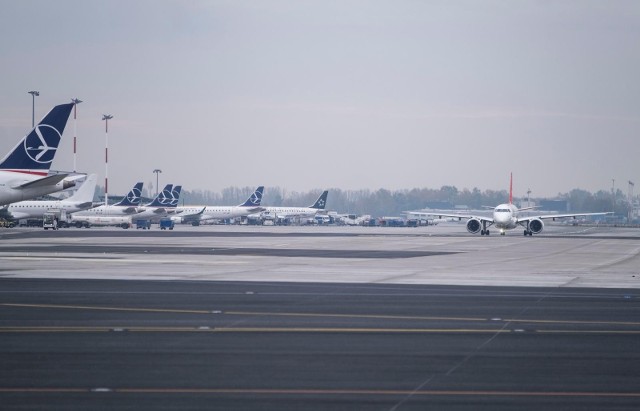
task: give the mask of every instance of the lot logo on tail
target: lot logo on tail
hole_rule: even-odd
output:
[[[172,207],[177,207],[177,206],[179,202],[179,198],[181,190],[181,186],[175,186],[171,192],[171,199],[169,205]]]
[[[126,199],[132,204],[137,204],[140,202],[141,194],[142,194],[140,189],[136,186],[127,194]]]
[[[260,189],[264,187],[260,187],[250,196],[249,201],[252,205],[259,206],[261,202],[262,194],[262,189]]]
[[[25,138],[24,143],[25,152],[30,159],[39,164],[48,164],[52,162],[58,145],[62,135],[52,126],[44,124],[40,124]]]

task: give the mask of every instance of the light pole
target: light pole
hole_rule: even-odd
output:
[[[159,192],[158,185],[158,179],[159,173],[162,173],[162,170],[158,169],[154,169],[153,172],[154,173],[156,173],[156,198]]]
[[[108,121],[114,117],[112,115],[104,114],[102,120],[106,121],[105,122],[105,206],[109,205],[108,204]]]
[[[34,127],[35,111],[35,96],[39,96],[39,91],[29,91],[28,93],[32,95],[32,128]]]
[[[76,126],[77,113],[76,109],[77,105],[81,103],[83,101],[75,97],[75,99],[71,99],[71,100],[74,104],[74,129],[73,150],[74,157],[73,166],[73,171],[76,172],[77,167],[76,156],[77,142],[76,144],[77,136],[77,124]]]

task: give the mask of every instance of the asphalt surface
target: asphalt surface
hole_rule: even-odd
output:
[[[640,295],[638,290],[620,289],[481,287],[383,284],[279,283],[250,282],[69,280],[0,278],[0,408],[4,410],[142,410],[507,410],[574,409],[587,410],[640,409]]]

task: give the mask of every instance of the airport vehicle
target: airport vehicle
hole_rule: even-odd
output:
[[[146,219],[138,219],[136,220],[135,221],[135,225],[136,229],[142,229],[144,230],[149,229],[151,228],[151,224],[150,220]]]
[[[48,230],[50,228],[54,230],[58,230],[58,218],[54,212],[45,212],[43,216],[43,226],[44,230]]]
[[[326,189],[311,206],[305,207],[264,207],[259,217],[264,220],[269,219],[282,220],[292,218],[312,218],[319,212],[325,209],[328,193]]]
[[[236,206],[189,206],[177,207],[175,215],[170,216],[175,223],[191,224],[198,227],[202,221],[231,219],[244,216],[262,211],[264,209],[260,205],[263,193],[264,186],[259,186],[250,196],[245,202]]]
[[[59,221],[62,225],[66,220],[62,214],[69,215],[75,212],[87,209],[93,206],[93,201],[95,190],[97,177],[95,174],[91,174],[74,194],[66,199],[54,200],[29,200],[13,203],[7,206],[6,209],[9,215],[16,220],[32,218],[42,218],[46,212],[57,212]]]
[[[93,226],[113,226],[120,227],[124,229],[127,229],[131,227],[131,216],[88,216],[80,220],[76,220],[72,223],[78,228],[89,228]]]
[[[490,235],[489,227],[493,225],[500,230],[500,234],[504,235],[507,230],[514,229],[518,227],[522,227],[525,236],[530,236],[541,233],[544,228],[543,219],[575,218],[579,216],[591,216],[611,214],[606,212],[596,213],[554,214],[544,214],[535,216],[519,217],[519,212],[521,211],[534,209],[536,207],[527,207],[519,209],[512,203],[513,197],[513,179],[511,174],[510,181],[509,198],[509,202],[501,204],[493,208],[492,217],[456,214],[446,214],[437,212],[432,214],[441,218],[456,218],[459,220],[468,219],[466,225],[467,231],[473,234]]]
[[[161,230],[167,230],[165,229],[172,230],[174,229],[174,223],[171,218],[161,218],[159,224]]]
[[[140,212],[134,216],[134,221],[146,220],[150,223],[158,223],[160,219],[176,212],[176,210],[181,190],[181,186],[174,186],[168,183],[165,187],[152,202],[139,208]]]
[[[57,105],[24,137],[17,144],[0,162],[0,205],[4,205],[34,198],[73,187],[75,183],[65,178],[69,175],[64,173],[49,175],[49,171],[74,103]]]

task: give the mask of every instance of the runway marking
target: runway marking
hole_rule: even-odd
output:
[[[280,328],[276,327],[165,327],[125,327],[116,326],[112,327],[0,327],[0,333],[91,333],[122,332],[147,333],[151,332],[178,333],[299,333],[385,333],[389,334],[420,333],[474,333],[478,334],[491,333],[509,333],[511,330],[481,329],[451,329],[409,328],[405,329],[399,328],[349,328],[305,327]]]
[[[123,326],[95,327],[87,326],[69,327],[59,326],[55,327],[41,326],[22,327],[18,326],[12,327],[0,327],[0,334],[41,333],[109,333],[114,332],[127,333],[284,333],[309,333],[363,334],[367,333],[372,334],[491,334],[495,335],[502,334],[562,334],[585,335],[593,334],[610,335],[640,335],[640,330],[532,330],[510,329],[454,328],[397,328],[317,327],[215,327],[207,326],[185,327],[160,326],[156,327]]]
[[[199,310],[187,310],[165,309],[139,308],[114,307],[94,306],[59,305],[45,304],[27,304],[3,303],[0,306],[34,308],[43,308],[66,309],[76,309],[91,310],[110,311],[133,312],[144,312],[167,313],[201,314],[211,314],[211,311]]]
[[[42,388],[0,387],[0,393],[91,393],[99,395],[110,395],[114,393],[141,394],[195,394],[234,395],[364,395],[387,396],[404,396],[410,394],[417,396],[466,396],[523,397],[581,397],[592,398],[596,397],[609,398],[640,398],[640,392],[600,392],[578,391],[522,391],[466,390],[420,390],[416,391],[406,390],[326,389],[261,389],[201,388],[102,388],[98,389],[92,388]]]
[[[70,305],[39,304],[0,303],[0,306],[13,307],[89,310],[130,312],[169,313],[186,314],[219,315],[293,317],[328,318],[380,319],[398,320],[455,321],[484,322],[497,323],[497,322],[510,323],[555,324],[600,325],[615,326],[640,326],[640,322],[602,321],[568,320],[548,320],[507,318],[453,317],[429,316],[402,316],[367,314],[334,314],[312,313],[278,312],[227,311],[215,310],[188,310],[120,307]]]

